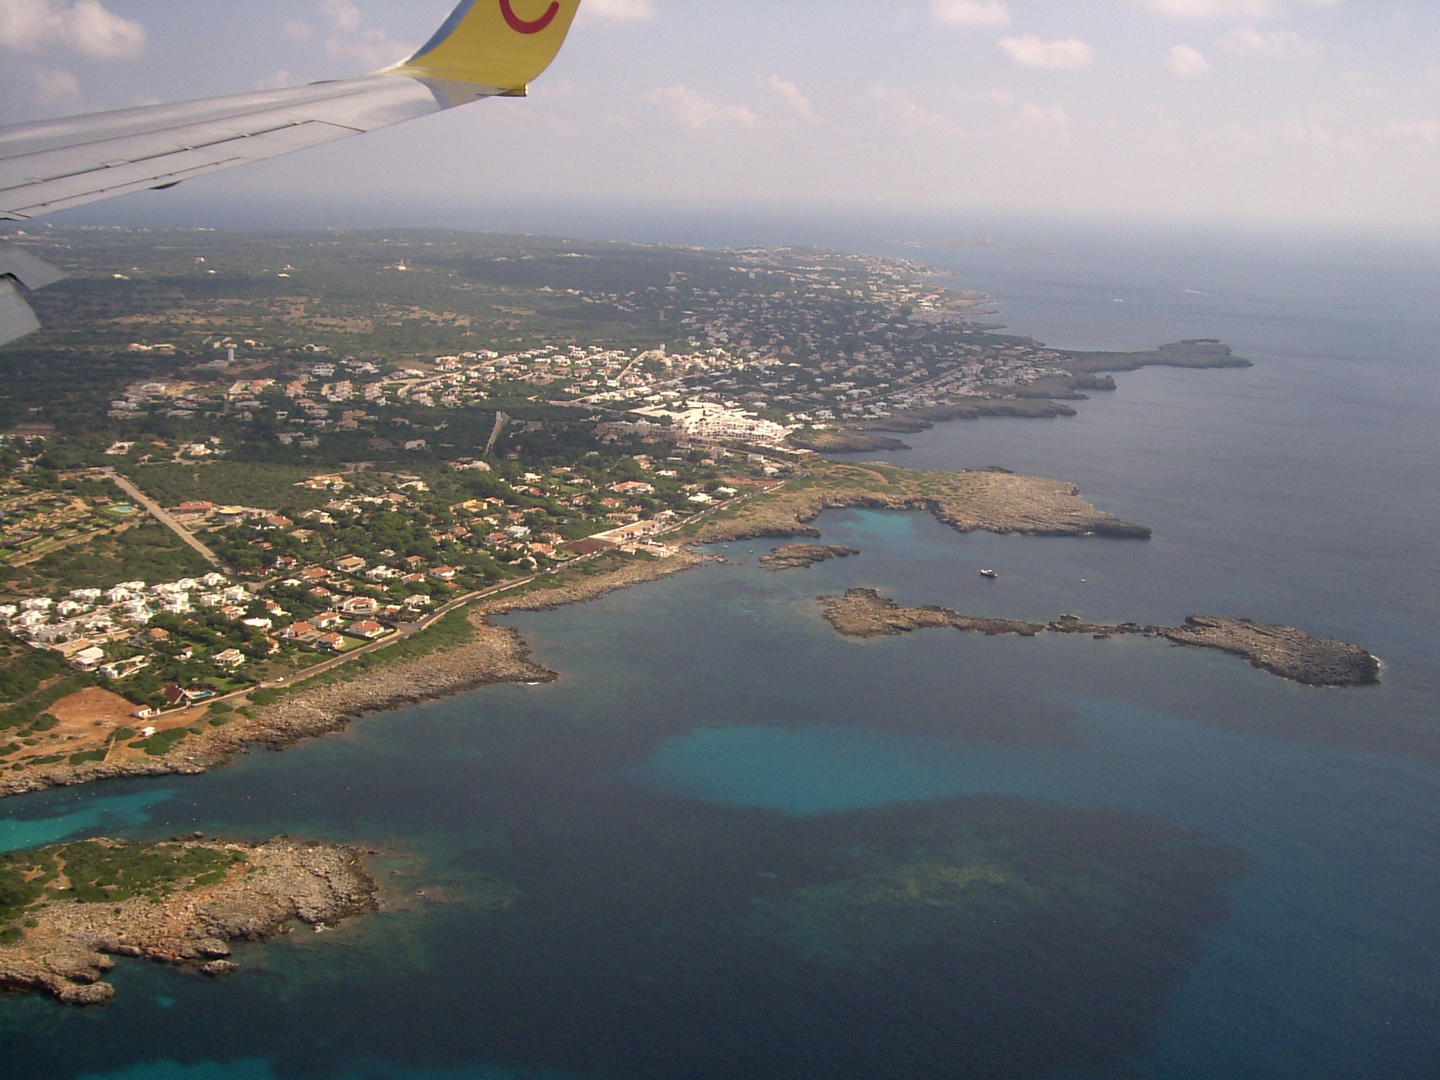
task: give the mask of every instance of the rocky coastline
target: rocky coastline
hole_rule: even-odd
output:
[[[860,549],[841,545],[802,544],[781,545],[759,559],[759,565],[762,569],[773,572],[807,568],[832,559],[860,555]]]
[[[239,699],[234,710],[214,723],[205,721],[206,709],[197,708],[185,736],[160,755],[75,763],[64,761],[22,771],[0,773],[0,797],[111,778],[200,773],[227,764],[235,755],[257,746],[279,749],[341,729],[352,720],[500,682],[538,683],[555,680],[557,674],[531,661],[529,649],[514,629],[492,625],[488,618],[517,610],[539,611],[579,602],[704,564],[714,558],[683,546],[668,557],[635,559],[616,565],[586,563],[540,579],[525,588],[476,601],[468,610],[472,633],[464,644],[426,655],[388,661],[382,649],[361,663],[282,690],[278,699],[262,703]],[[784,487],[723,510],[681,535],[682,545],[764,536],[819,536],[809,522],[829,507],[924,510],[960,531],[984,530],[1031,535],[1149,538],[1150,530],[1094,508],[1073,484],[990,469],[955,473],[906,470],[880,463],[852,465],[821,460]],[[825,545],[794,545],[767,569],[804,566],[854,551]]]
[[[281,836],[261,844],[209,841],[196,837],[154,845],[139,845],[110,840],[89,840],[4,856],[4,872],[18,881],[40,881],[28,902],[6,898],[15,917],[0,935],[0,987],[47,993],[68,1004],[89,1005],[111,1000],[116,988],[101,977],[115,966],[114,956],[136,957],[220,976],[237,970],[230,945],[234,941],[260,941],[288,931],[295,920],[319,929],[376,908],[377,885],[364,867],[358,848],[299,841]]]
[[[473,616],[474,635],[468,643],[445,652],[378,666],[337,681],[299,685],[271,704],[249,706],[250,716],[233,712],[222,728],[200,725],[203,710],[196,710],[198,728],[162,756],[75,765],[60,763],[18,774],[0,775],[0,797],[117,777],[197,774],[229,763],[235,754],[259,745],[277,749],[340,729],[357,716],[386,711],[494,683],[550,681],[556,674],[530,661],[528,649],[514,630],[490,625]]]
[[[1176,645],[1214,649],[1245,658],[1252,666],[1290,681],[1318,687],[1344,687],[1370,685],[1379,682],[1379,661],[1365,649],[1341,640],[1318,638],[1292,626],[1259,623],[1251,619],[1190,615],[1179,628],[1134,623],[1096,624],[1068,614],[1048,623],[962,615],[950,609],[931,605],[904,609],[872,588],[852,588],[842,597],[820,597],[823,617],[842,635],[860,638],[893,636],[919,629],[946,627],[968,632],[1033,637],[1041,633],[1086,634],[1099,640],[1120,635],[1137,635],[1166,640]]]
[[[1214,339],[1192,339],[1137,352],[1068,352],[1066,359],[1055,362],[1056,373],[1023,384],[982,384],[972,396],[923,407],[893,409],[885,416],[862,419],[849,419],[834,426],[792,433],[786,440],[795,447],[825,453],[862,452],[909,449],[903,441],[874,432],[917,433],[932,428],[936,423],[952,420],[972,420],[984,417],[1052,418],[1077,416],[1075,408],[1061,403],[1065,400],[1088,401],[1087,391],[1114,391],[1118,386],[1109,372],[1129,372],[1154,365],[1190,369],[1241,368],[1253,366],[1252,361],[1232,355],[1230,347]]]
[[[200,724],[203,710],[196,709],[197,728],[162,756],[72,765],[62,762],[22,773],[0,774],[0,797],[118,777],[197,774],[229,763],[234,755],[260,745],[276,750],[342,729],[353,719],[445,697],[495,683],[537,683],[553,681],[558,674],[533,662],[528,647],[515,629],[490,624],[489,617],[516,610],[547,610],[568,604],[588,601],[609,592],[666,576],[710,561],[709,557],[684,549],[667,559],[627,563],[614,570],[589,576],[556,576],[553,586],[480,600],[467,611],[473,634],[462,646],[387,664],[381,651],[376,666],[353,672],[341,669],[340,677],[299,684],[268,705],[249,705],[250,716],[235,711],[223,727]]]
[[[511,594],[501,594],[474,604],[472,610],[480,616],[488,617],[515,611],[545,611],[576,603],[584,603],[609,593],[665,577],[715,561],[714,557],[693,551],[688,548],[681,548],[667,558],[632,562],[604,573],[591,575],[557,576],[549,586]]]

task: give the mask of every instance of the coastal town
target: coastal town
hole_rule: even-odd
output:
[[[552,585],[588,591],[694,564],[686,544],[734,535],[793,534],[824,505],[928,505],[955,527],[1149,534],[1090,508],[1066,485],[1020,478],[837,473],[816,451],[902,445],[871,432],[921,430],[937,415],[1062,415],[1083,388],[1114,387],[1094,372],[1153,363],[1238,364],[1219,343],[1183,343],[1152,354],[1073,354],[983,324],[984,300],[913,260],[785,248],[720,251],[428,232],[258,238],[174,229],[157,238],[118,229],[19,235],[38,252],[67,264],[74,283],[46,292],[58,305],[43,334],[8,354],[10,394],[0,401],[0,770],[16,784],[48,770],[165,760],[305,681],[364,669],[446,633],[464,639],[473,625],[444,622],[477,601]],[[506,670],[530,671],[512,643],[500,643]],[[755,503],[789,484],[798,502]],[[978,517],[967,507],[978,491],[993,505]]]
[[[675,550],[662,535],[745,492],[773,486],[790,465],[711,444],[663,459],[641,454],[530,473],[508,463],[461,462],[430,482],[415,474],[358,470],[307,476],[276,496],[283,506],[223,505],[195,498],[164,507],[162,520],[225,568],[164,581],[126,580],[41,592],[0,604],[0,628],[34,648],[48,650],[133,703],[139,721],[291,675],[317,662],[388,638],[456,598],[609,551],[640,558],[665,558]],[[45,524],[32,517],[2,552],[14,572],[89,535],[64,514]],[[57,476],[57,484],[85,485],[99,512],[141,513],[114,484],[114,471],[96,468]],[[19,457],[18,477],[34,475],[38,454]],[[31,508],[38,497],[17,480],[23,492],[10,501]],[[43,454],[43,439],[24,446]],[[2,752],[22,755],[23,744]]]
[[[62,318],[38,353],[51,366],[90,360],[86,387],[38,385],[40,414],[67,414],[65,402],[103,409],[121,445],[150,430],[175,434],[170,452],[198,460],[236,454],[236,445],[267,446],[266,457],[412,457],[440,460],[487,456],[472,451],[525,452],[526,437],[561,426],[619,438],[629,434],[738,440],[759,448],[802,448],[838,429],[912,430],[916,414],[947,407],[1018,408],[1027,415],[1042,401],[1058,416],[1084,391],[1113,389],[1113,380],[1095,377],[1085,355],[1052,348],[986,323],[985,299],[915,260],[786,248],[720,251],[433,233],[361,234],[320,244],[307,237],[251,239],[174,231],[159,251],[122,229],[84,237],[102,260],[139,263],[94,284],[135,308],[120,320],[87,319],[88,292],[68,326]],[[77,248],[58,231],[27,239],[37,253],[59,259]]]

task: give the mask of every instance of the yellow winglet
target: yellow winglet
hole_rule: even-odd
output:
[[[581,0],[462,0],[433,37],[415,55],[388,71],[416,78],[491,86],[514,93],[523,93],[526,85],[547,68],[561,48]]]

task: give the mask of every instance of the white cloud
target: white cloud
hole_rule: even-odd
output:
[[[1379,101],[1388,97],[1388,93],[1383,89],[1372,84],[1365,75],[1357,71],[1346,71],[1342,73],[1341,80],[1345,87],[1345,95],[1349,100],[1364,101]]]
[[[1168,61],[1171,71],[1176,75],[1182,77],[1194,77],[1207,73],[1210,69],[1209,63],[1201,52],[1187,45],[1182,44],[1171,47]]]
[[[1136,0],[1141,6],[1160,15],[1182,19],[1211,19],[1266,18],[1284,13],[1287,5],[1281,0]],[[1294,3],[1316,7],[1334,7],[1343,0],[1293,0]]]
[[[1069,117],[1065,110],[1058,105],[1044,106],[1032,103],[1028,103],[1012,114],[1012,120],[1024,130],[1034,130],[1044,128],[1056,129],[1065,127],[1069,122]]]
[[[818,119],[809,100],[793,82],[783,80],[777,76],[772,76],[763,82],[763,87],[778,96],[799,118],[807,122],[813,122]]]
[[[285,38],[296,41],[308,41],[314,37],[316,31],[314,27],[308,23],[297,20],[290,20],[285,23],[283,30]]]
[[[1143,6],[1156,13],[1174,18],[1189,19],[1234,18],[1260,18],[1274,14],[1280,6],[1275,0],[1140,0]]]
[[[969,103],[978,103],[1002,106],[1014,105],[1016,99],[1012,92],[1002,89],[994,89],[982,91],[966,91],[956,87],[952,92],[952,96],[961,101]]]
[[[369,69],[381,68],[398,62],[415,52],[416,46],[391,39],[384,29],[365,26],[363,12],[350,0],[321,0],[319,7],[328,27],[325,45],[327,54],[333,59],[357,62]]]
[[[281,69],[266,78],[256,81],[253,87],[256,90],[268,90],[285,88],[299,84],[300,80],[296,79],[288,70]]]
[[[869,92],[870,99],[881,107],[882,114],[889,126],[897,126],[909,133],[924,133],[930,135],[946,135],[955,129],[949,116],[929,109],[917,101],[909,90],[899,87],[872,86]]]
[[[1077,39],[1046,41],[1034,36],[1002,38],[999,43],[1000,48],[1011,61],[1022,66],[1066,70],[1078,70],[1089,66],[1094,61],[1094,53],[1090,46]]]
[[[142,24],[110,12],[99,0],[76,0],[72,4],[53,0],[0,0],[0,47],[30,52],[48,48],[60,48],[94,58],[130,58],[140,55],[146,42],[146,31]]]
[[[1235,55],[1262,59],[1281,59],[1293,57],[1317,57],[1324,51],[1317,43],[1303,39],[1294,30],[1283,30],[1266,33],[1246,24],[1236,28],[1221,40],[1222,47]]]
[[[1010,16],[1005,4],[997,0],[931,0],[930,7],[931,18],[940,23],[953,26],[1002,26],[1010,24]]]
[[[664,109],[678,122],[685,126],[698,130],[714,124],[736,124],[747,127],[753,127],[758,119],[754,113],[744,106],[730,105],[711,101],[696,91],[682,84],[671,87],[653,90],[644,96],[647,101]]]
[[[322,13],[329,21],[333,29],[350,32],[354,32],[360,27],[363,17],[358,7],[349,0],[321,0],[320,6]]]
[[[1424,148],[1436,144],[1440,139],[1440,121],[1395,120],[1388,123],[1382,130],[1382,134],[1389,138],[1404,142],[1416,149]]]
[[[71,72],[61,69],[39,68],[35,73],[35,88],[37,97],[43,102],[49,104],[77,102],[81,97],[81,90],[77,79]]]
[[[630,22],[651,20],[656,16],[652,0],[584,0],[580,7],[579,16],[582,21]]]

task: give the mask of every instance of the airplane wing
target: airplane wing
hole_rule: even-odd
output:
[[[139,190],[165,188],[190,178],[358,134],[492,96],[524,96],[527,85],[555,59],[581,0],[462,0],[433,37],[414,56],[390,68],[357,78],[320,82],[305,86],[0,127],[0,220],[22,220]],[[59,274],[12,245],[0,244],[0,346],[38,326],[15,284],[38,289]]]

